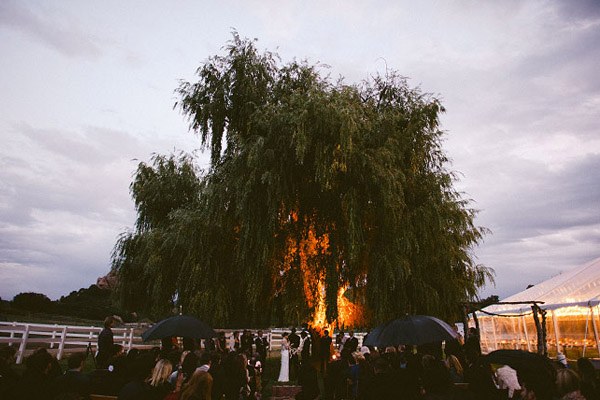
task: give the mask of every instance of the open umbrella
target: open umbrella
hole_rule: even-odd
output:
[[[379,347],[392,346],[397,346],[402,344],[411,345],[419,345],[460,338],[458,333],[453,330],[452,327],[443,321],[431,316],[413,315],[401,318],[376,327],[370,333],[364,344],[368,346],[375,346]]]
[[[160,321],[144,332],[142,334],[142,338],[145,342],[150,340],[159,339],[167,337],[186,337],[198,339],[201,338],[211,338],[217,336],[216,332],[209,326],[196,318],[190,316],[178,315]]]
[[[493,351],[483,357],[482,360],[489,364],[496,364],[507,365],[518,371],[522,370],[526,370],[538,372],[543,372],[551,374],[554,369],[552,360],[542,355],[521,350],[505,349]]]

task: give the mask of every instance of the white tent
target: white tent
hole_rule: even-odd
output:
[[[524,304],[501,304],[489,306],[477,313],[481,331],[482,350],[489,352],[501,348],[520,348],[534,352],[537,344],[537,336],[530,302],[540,302],[541,309],[546,310],[547,336],[548,350],[553,353],[562,352],[573,358],[581,356],[598,356],[600,320],[600,257],[584,265],[561,274],[505,299],[501,302],[522,303]]]

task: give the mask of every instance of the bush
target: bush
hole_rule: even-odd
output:
[[[47,296],[43,294],[30,292],[20,293],[15,296],[12,301],[12,307],[33,312],[47,312],[51,310],[53,303]]]

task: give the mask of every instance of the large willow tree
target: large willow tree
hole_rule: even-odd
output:
[[[307,291],[318,292],[318,286],[307,283],[307,274],[322,280],[328,321],[336,320],[339,287],[351,287],[354,298],[366,303],[374,323],[409,313],[425,313],[447,318],[455,317],[461,302],[472,299],[492,273],[474,261],[471,249],[479,243],[485,230],[474,225],[475,212],[453,186],[455,179],[441,145],[440,115],[444,110],[438,99],[408,86],[405,79],[394,73],[377,76],[357,85],[332,80],[316,65],[296,61],[283,65],[269,52],[260,53],[253,42],[234,35],[223,56],[213,56],[198,69],[198,82],[182,82],[177,91],[179,99],[176,105],[189,120],[191,130],[198,134],[203,148],[210,151],[211,163],[207,171],[197,172],[190,157],[156,156],[151,165],[140,164],[131,188],[139,217],[134,231],[123,234],[115,246],[113,264],[120,277],[119,293],[123,306],[158,316],[178,305],[218,326],[294,323],[309,318],[316,305],[307,300]],[[302,251],[309,237],[314,243],[312,252]]]

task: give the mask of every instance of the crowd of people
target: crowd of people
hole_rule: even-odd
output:
[[[327,330],[313,329],[305,326],[298,334],[295,329],[283,334],[280,371],[268,371],[273,378],[279,372],[279,381],[297,383],[301,388],[296,400],[365,400],[388,399],[425,400],[494,400],[498,399],[549,400],[600,400],[600,386],[595,369],[589,359],[582,358],[572,365],[565,362],[548,362],[549,368],[534,367],[513,369],[509,366],[492,364],[481,355],[476,334],[472,331],[466,343],[448,342],[444,345],[404,346],[380,348],[361,346],[353,332],[339,333],[333,339]],[[46,349],[39,349],[26,358],[22,374],[14,371],[15,347],[0,347],[0,399],[86,399],[91,393],[116,396],[120,399],[180,400],[201,399],[249,400],[262,398],[263,388],[263,371],[268,354],[269,338],[259,331],[255,334],[248,331],[236,332],[228,339],[221,332],[217,338],[204,340],[202,344],[192,339],[184,339],[182,343],[166,338],[160,347],[145,351],[132,349],[125,353],[120,345],[113,343],[111,328],[114,322],[108,318],[98,343],[99,350],[94,359],[96,367],[92,372],[83,372],[87,353],[74,353],[68,356],[66,371],[62,371],[59,362]]]
[[[364,346],[358,347],[352,331],[348,337],[343,332],[336,336],[335,344],[336,352],[321,374],[323,378],[323,389],[319,391],[316,378],[320,367],[318,363],[302,363],[298,380],[303,389],[296,398],[300,400],[338,400],[342,399],[357,400],[394,399],[419,400],[503,400],[507,399],[524,400],[600,400],[600,385],[595,368],[588,358],[580,358],[574,366],[563,360],[554,361],[541,357],[534,357],[537,363],[521,362],[516,370],[507,365],[497,364],[481,354],[477,332],[473,328],[465,344],[456,341],[418,346],[392,346],[380,349]]]
[[[222,399],[231,400],[260,399],[262,391],[262,373],[269,346],[268,340],[260,331],[255,335],[245,330],[241,336],[237,332],[227,341],[222,333],[216,338],[204,340],[202,344],[197,340],[186,338],[180,343],[167,337],[159,347],[143,351],[133,348],[126,353],[121,345],[114,343],[112,329],[115,319],[108,317],[98,338],[98,351],[95,356],[84,352],[73,353],[68,356],[66,372],[62,370],[60,363],[44,347],[35,351],[25,359],[23,373],[17,373],[14,366],[16,348],[10,345],[0,348],[0,399],[21,399],[25,400],[54,399],[58,400],[87,399],[91,394],[113,396],[123,400],[199,400]],[[95,367],[90,373],[83,370],[87,357],[93,358]]]

